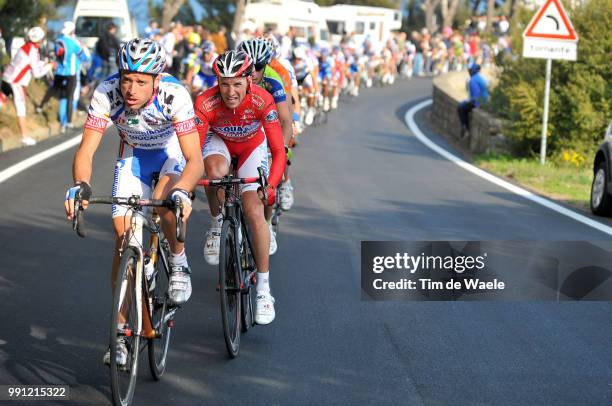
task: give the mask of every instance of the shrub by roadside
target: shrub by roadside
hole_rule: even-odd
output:
[[[612,117],[612,64],[610,60],[612,53],[612,36],[608,35],[612,20],[612,0],[591,0],[568,12],[580,39],[578,46],[578,58],[576,62],[553,61],[548,127],[548,150],[553,158],[561,161],[564,155],[571,154],[584,166],[590,166],[595,150],[601,141],[606,127]],[[503,70],[498,86],[492,91],[491,110],[505,120],[504,134],[515,141],[520,155],[524,157],[533,156],[539,153],[543,103],[545,60],[519,58],[504,63]],[[516,52],[522,52],[521,34],[534,12],[524,12],[514,23],[515,29],[513,41]]]

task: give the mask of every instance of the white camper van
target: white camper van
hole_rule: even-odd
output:
[[[264,32],[271,30],[276,30],[281,34],[286,34],[291,26],[295,28],[296,38],[299,42],[307,42],[309,35],[309,31],[313,33],[317,42],[324,47],[328,43],[329,37],[326,23],[321,12],[321,8],[317,4],[312,1],[288,0],[253,0],[246,5],[241,27],[241,31],[247,28],[251,30],[260,29]]]
[[[321,8],[329,29],[332,44],[338,44],[344,34],[348,34],[355,33],[355,41],[360,45],[367,37],[376,46],[382,46],[391,36],[392,30],[399,30],[401,27],[401,14],[399,10],[379,7],[360,6],[348,5],[333,5],[335,6]]]
[[[73,17],[73,21],[77,27],[75,33],[79,40],[89,48],[93,49],[99,37],[106,29],[107,24],[111,22],[117,26],[117,36],[120,41],[127,41],[137,36],[136,24],[134,19],[131,18],[127,4],[127,0],[78,0]]]

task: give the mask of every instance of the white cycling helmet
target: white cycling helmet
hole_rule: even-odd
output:
[[[272,34],[271,34],[266,38],[269,43],[270,43],[271,49],[272,59],[276,59],[279,58],[280,54],[280,44],[277,38]]]
[[[307,60],[308,57],[305,49],[304,48],[304,47],[299,46],[301,47],[296,47],[293,51],[293,57],[296,59]]]
[[[29,41],[34,42],[40,42],[44,39],[45,35],[45,34],[44,30],[40,27],[33,27],[28,30],[27,35]]]
[[[121,46],[119,53],[119,69],[126,71],[151,74],[158,74],[164,71],[166,60],[166,53],[164,48],[158,42],[148,39],[134,38]]]
[[[261,38],[256,38],[254,39],[248,39],[239,44],[237,49],[245,52],[253,62],[256,67],[261,67],[267,65],[270,61],[272,57],[272,52],[271,45],[268,41]]]

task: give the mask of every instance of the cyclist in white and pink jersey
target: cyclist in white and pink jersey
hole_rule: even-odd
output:
[[[32,27],[27,34],[28,40],[18,51],[4,70],[0,95],[0,105],[6,101],[6,96],[12,94],[23,144],[28,146],[37,144],[35,140],[27,135],[26,114],[26,92],[25,90],[33,76],[37,78],[44,76],[52,69],[52,64],[40,60],[39,47],[45,36],[44,31],[39,27]]]
[[[122,46],[119,52],[119,73],[111,76],[99,85],[93,95],[81,143],[75,157],[73,167],[74,186],[67,190],[65,207],[69,220],[74,216],[74,201],[76,193],[80,193],[85,208],[91,192],[90,184],[93,157],[101,141],[107,125],[114,123],[121,138],[113,185],[113,197],[139,195],[145,198],[180,198],[183,205],[184,222],[191,212],[191,202],[189,194],[203,175],[204,169],[192,101],[187,89],[175,78],[163,73],[166,59],[165,51],[160,44],[152,40],[135,38]],[[185,303],[191,295],[191,274],[183,244],[176,240],[175,214],[165,209],[157,209],[162,219],[162,229],[170,245],[170,275],[168,297],[175,306]],[[125,240],[124,236],[131,225],[126,207],[113,205],[112,214],[115,233],[115,256],[113,262],[113,282],[119,265],[119,252]],[[119,339],[117,347],[117,364],[122,365],[126,364],[128,349],[123,340]],[[152,178],[157,172],[159,179],[154,190],[151,190]],[[104,364],[110,364],[110,349],[104,356]]]

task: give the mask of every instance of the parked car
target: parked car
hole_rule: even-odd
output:
[[[612,120],[605,133],[604,141],[599,147],[596,154],[593,167],[594,171],[594,176],[591,189],[590,207],[592,212],[597,215],[604,216],[612,215]]]

